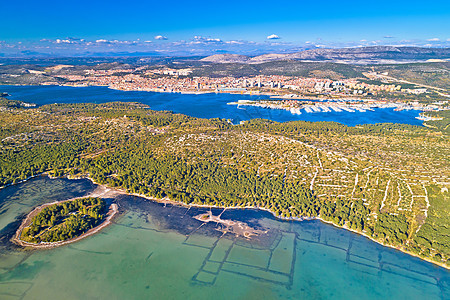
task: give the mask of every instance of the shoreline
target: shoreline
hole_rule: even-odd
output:
[[[155,202],[165,204],[170,204],[189,208],[192,207],[204,208],[233,209],[239,209],[243,210],[247,209],[251,209],[269,212],[275,219],[283,221],[295,221],[297,222],[313,220],[318,220],[322,222],[333,226],[337,228],[343,229],[365,237],[374,242],[382,246],[388,247],[430,263],[443,268],[450,271],[450,266],[443,263],[437,262],[427,258],[425,258],[399,247],[383,243],[384,242],[379,241],[363,232],[357,231],[353,229],[349,228],[345,225],[341,226],[325,220],[319,217],[284,217],[278,216],[273,212],[269,209],[263,207],[245,206],[221,206],[201,204],[188,204],[181,202],[171,200],[167,197],[162,199],[151,197],[144,195],[136,193],[132,193],[116,188],[112,188],[105,185],[100,184],[96,182],[92,179],[88,177],[83,177],[89,180],[95,184],[104,188],[111,189],[121,194],[143,198]]]
[[[111,224],[111,220],[116,216],[119,211],[116,203],[111,204],[107,213],[104,221],[97,226],[88,230],[84,233],[79,236],[67,240],[55,242],[40,242],[39,244],[26,242],[20,239],[23,229],[26,228],[31,223],[31,219],[43,209],[49,206],[74,200],[94,196],[92,195],[85,195],[87,196],[73,198],[60,201],[55,201],[50,203],[46,203],[35,208],[29,213],[27,215],[20,225],[11,241],[16,244],[26,248],[39,249],[49,249],[58,247],[76,242],[88,237],[97,233]],[[99,187],[104,188],[104,186],[99,185]],[[93,191],[94,193],[97,189]]]
[[[363,232],[357,231],[344,225],[342,226],[333,223],[333,222],[325,220],[319,217],[284,217],[278,216],[269,209],[263,207],[245,206],[223,206],[200,204],[188,204],[181,202],[171,200],[167,197],[163,198],[156,198],[136,193],[131,193],[124,190],[97,183],[91,178],[87,176],[83,177],[70,178],[66,176],[58,178],[64,178],[71,180],[87,179],[98,187],[88,195],[60,201],[44,204],[35,208],[32,212],[28,213],[26,217],[22,222],[12,240],[16,244],[16,240],[20,242],[19,245],[25,247],[29,247],[37,249],[47,249],[61,246],[78,241],[84,238],[92,235],[111,224],[111,220],[118,212],[118,206],[114,202],[115,208],[113,207],[114,213],[98,226],[79,236],[73,239],[65,241],[41,245],[24,242],[17,238],[17,235],[22,232],[24,226],[33,212],[39,208],[61,202],[73,200],[79,198],[90,197],[98,197],[111,193],[114,197],[116,194],[134,196],[158,203],[184,207],[188,208],[193,207],[204,208],[233,209],[242,209],[240,210],[250,209],[264,211],[270,213],[275,219],[283,221],[295,221],[297,222],[313,220],[318,220],[322,222],[333,226],[337,228],[343,229],[365,237],[374,242],[382,246],[397,250],[401,252],[445,269],[450,271],[450,266],[443,263],[434,261],[428,258],[425,258],[399,247],[396,247],[379,241]],[[45,172],[38,175],[33,176],[33,178],[39,176],[46,176],[51,179],[55,179]],[[96,190],[101,190],[100,196],[95,194]],[[22,245],[22,243],[27,245]]]

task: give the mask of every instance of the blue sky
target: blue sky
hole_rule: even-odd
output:
[[[146,44],[149,49],[167,48],[175,43],[183,43],[195,41],[195,36],[224,41],[239,41],[247,43],[268,44],[276,41],[267,39],[271,34],[279,37],[276,42],[284,44],[286,48],[312,44],[322,46],[352,46],[368,44],[428,44],[440,46],[447,45],[450,40],[450,1],[397,1],[393,0],[367,1],[328,1],[288,1],[284,0],[270,1],[244,1],[240,0],[216,1],[141,1],[135,0],[119,1],[113,0],[109,1],[81,0],[76,1],[32,0],[12,1],[0,1],[2,16],[0,31],[0,41],[12,45],[19,43],[35,43],[43,39],[54,40],[70,37],[92,41],[100,40],[139,41],[153,41]],[[158,40],[154,38],[159,35],[168,38]]]

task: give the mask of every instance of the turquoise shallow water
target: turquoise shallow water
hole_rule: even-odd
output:
[[[229,119],[236,124],[241,121],[257,118],[268,119],[279,122],[299,120],[308,121],[332,121],[351,126],[359,124],[389,123],[401,123],[415,125],[421,125],[422,121],[415,119],[419,114],[418,110],[402,111],[395,112],[393,108],[377,109],[365,112],[339,112],[303,113],[299,115],[295,115],[285,110],[267,109],[249,106],[238,109],[236,105],[227,105],[227,103],[245,99],[268,99],[268,96],[258,96],[227,94],[214,94],[216,93],[194,95],[171,93],[162,93],[135,91],[121,91],[109,89],[105,87],[76,87],[54,86],[0,86],[0,92],[7,92],[11,95],[10,99],[20,100],[34,103],[41,105],[55,103],[81,103],[85,102],[100,103],[115,101],[135,101],[149,105],[152,110],[169,110],[174,112],[202,118],[218,118]]]
[[[112,225],[95,235],[73,244],[50,250],[24,251],[7,242],[19,224],[20,218],[38,204],[83,195],[93,190],[95,186],[87,180],[51,179],[41,177],[0,190],[0,299],[241,299],[450,299],[450,272],[444,269],[389,248],[383,247],[363,237],[318,221],[289,222],[276,220],[269,213],[253,210],[225,210],[221,218],[244,222],[250,226],[267,232],[249,240],[220,232],[216,223],[204,224],[192,217],[208,210],[163,205],[132,196],[120,196],[112,200],[120,205],[121,214]],[[217,215],[223,212],[220,208],[211,212]]]

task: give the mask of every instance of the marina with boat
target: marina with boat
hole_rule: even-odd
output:
[[[239,109],[243,106],[253,106],[268,109],[273,109],[286,110],[295,115],[300,115],[303,113],[318,113],[341,112],[362,112],[373,111],[377,109],[391,108],[395,111],[411,110],[430,111],[437,109],[428,105],[424,105],[416,103],[411,104],[407,103],[373,101],[374,102],[350,100],[345,99],[341,100],[314,101],[308,100],[280,100],[270,99],[268,100],[239,100],[236,102],[229,102],[228,105],[237,105]],[[417,118],[422,120],[423,116]]]

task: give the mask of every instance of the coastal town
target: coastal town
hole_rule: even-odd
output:
[[[335,80],[319,78],[308,78],[293,76],[269,75],[263,75],[248,77],[239,77],[227,76],[221,77],[189,76],[193,73],[191,69],[176,69],[166,68],[145,70],[145,67],[139,67],[135,69],[85,70],[85,75],[55,75],[54,77],[65,80],[64,85],[81,86],[107,86],[113,89],[132,91],[174,92],[187,93],[209,93],[213,92],[242,93],[257,94],[263,92],[287,98],[296,98],[308,96],[319,96],[336,98],[343,97],[348,97],[352,98],[366,96],[376,96],[384,92],[411,94],[417,95],[427,93],[427,88],[402,88],[402,85],[392,83],[380,84],[372,84],[356,79],[349,79]],[[368,79],[375,74],[367,74]]]
[[[60,85],[73,86],[106,86],[112,89],[128,91],[142,91],[196,94],[209,93],[229,93],[247,95],[266,95],[270,99],[254,101],[244,100],[228,103],[239,107],[249,105],[272,109],[280,109],[287,110],[294,114],[321,112],[358,112],[370,111],[376,108],[392,108],[397,111],[414,109],[424,111],[443,110],[448,109],[448,100],[424,103],[416,99],[417,96],[422,96],[434,91],[422,87],[408,88],[391,81],[379,84],[370,83],[361,79],[349,79],[335,80],[319,78],[309,78],[294,76],[263,75],[248,77],[236,77],[230,76],[220,77],[192,76],[192,69],[173,69],[168,67],[151,69],[142,66],[134,69],[86,70],[84,75],[53,75],[64,82]],[[387,76],[387,74],[377,74],[372,72],[364,75],[368,78],[374,79],[378,76]],[[396,99],[405,95],[410,95],[403,100]],[[419,118],[427,121],[429,117],[419,116]]]

